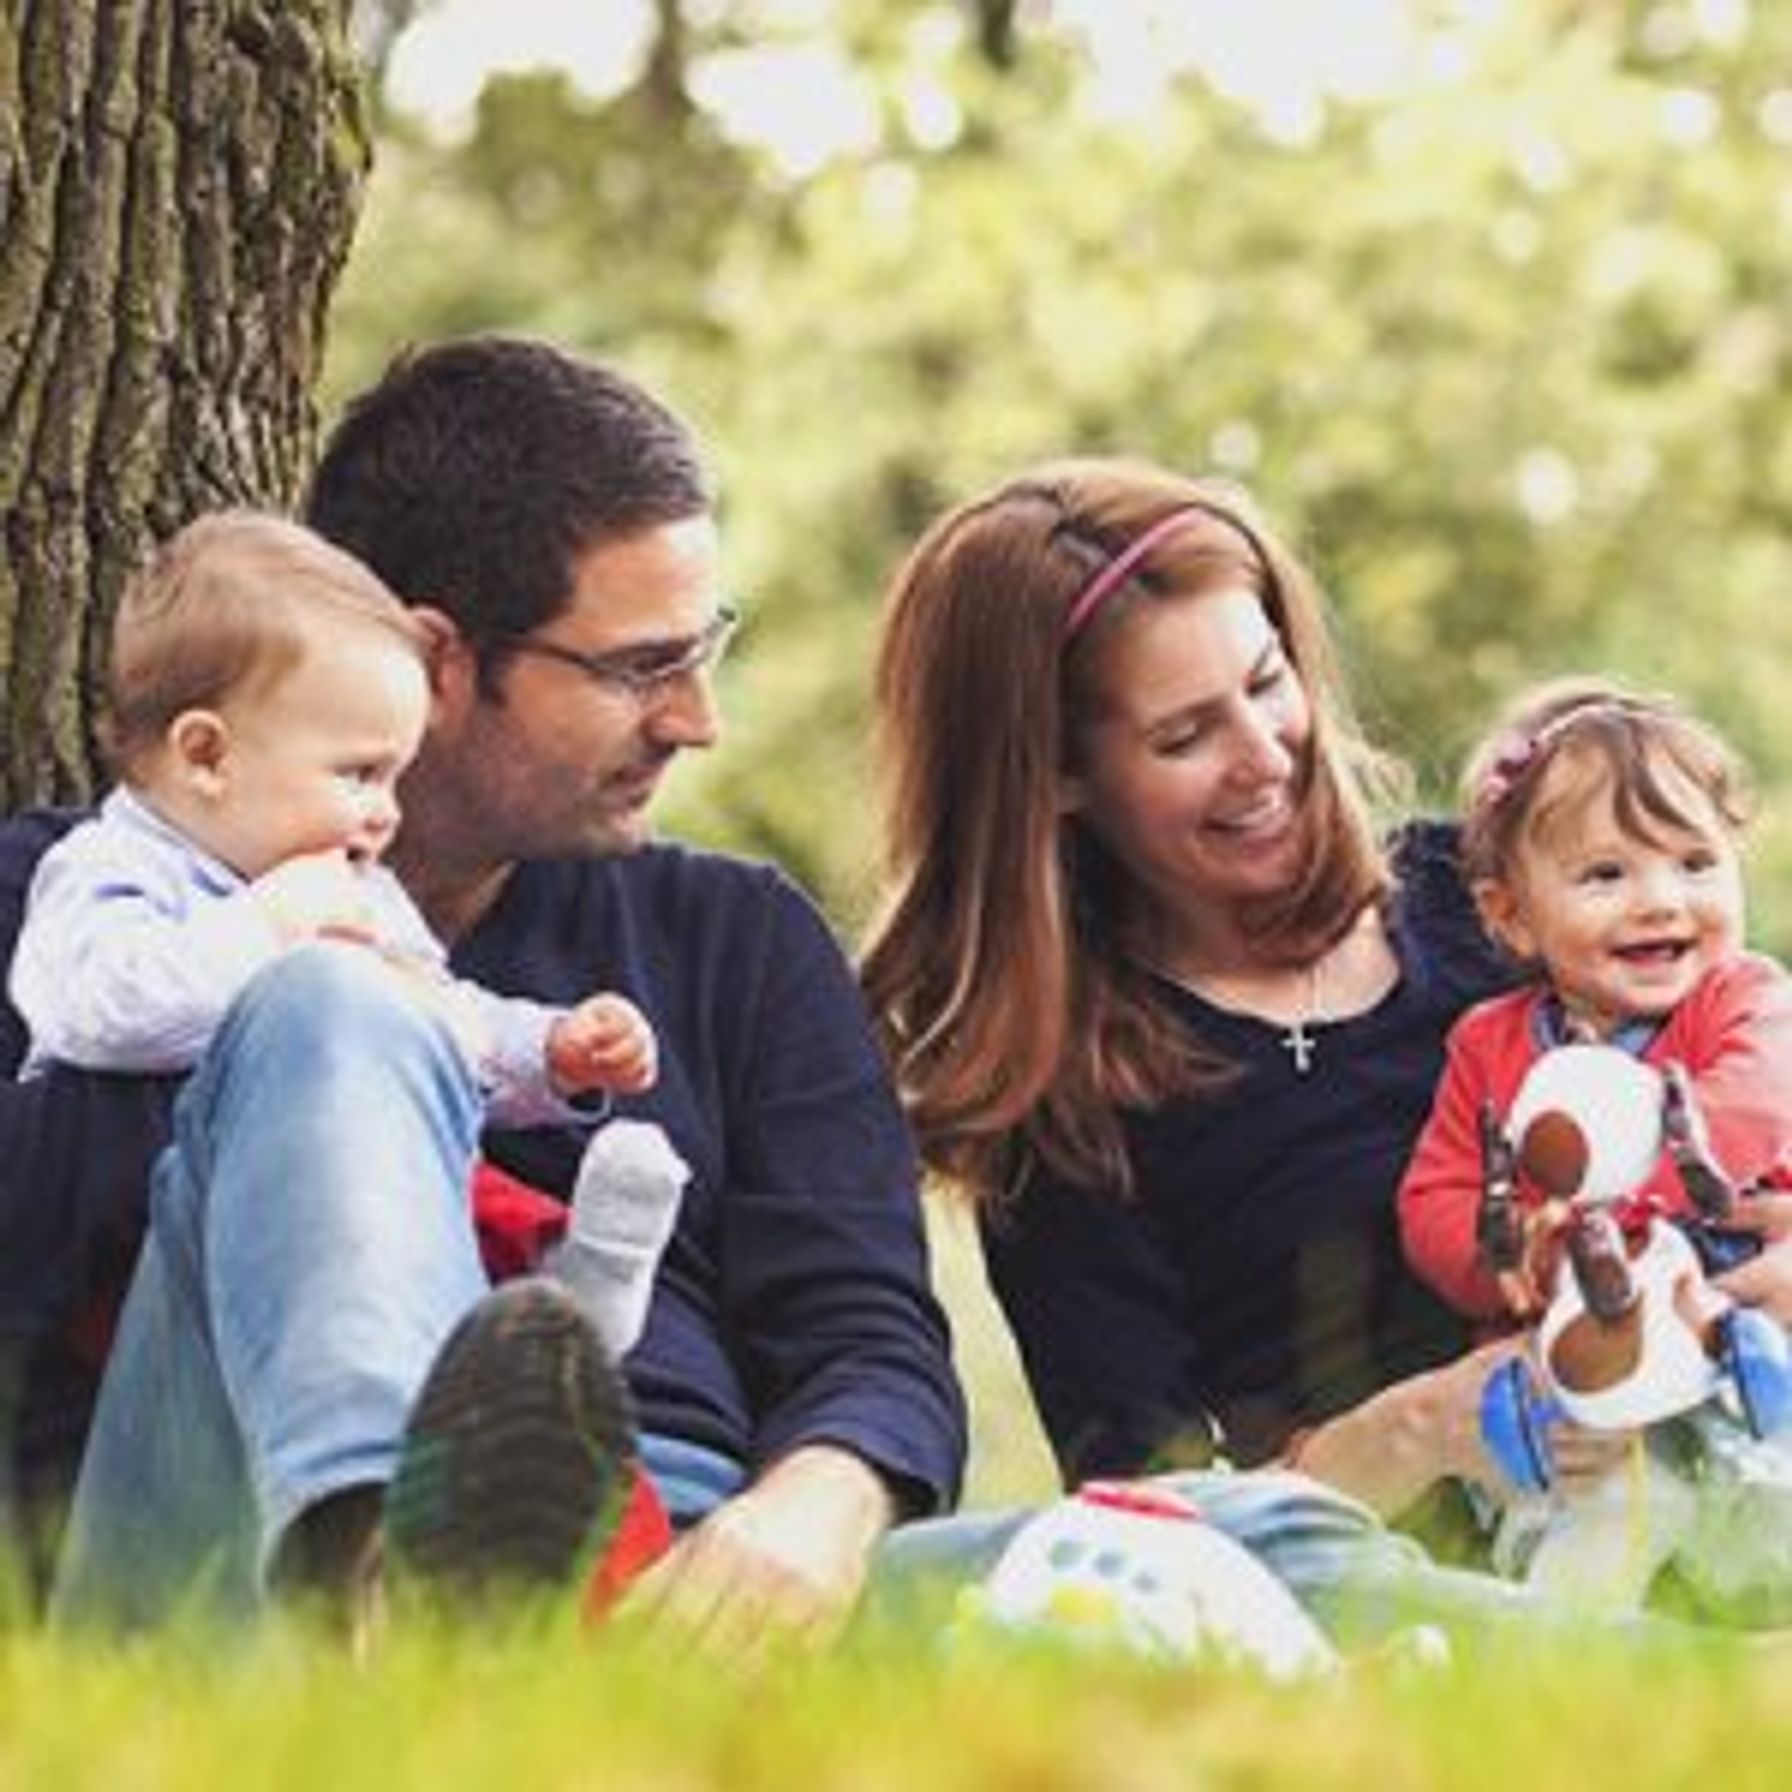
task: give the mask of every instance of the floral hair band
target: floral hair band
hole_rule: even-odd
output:
[[[1474,807],[1488,814],[1496,811],[1505,804],[1519,784],[1579,725],[1590,720],[1620,718],[1637,714],[1637,706],[1621,699],[1602,698],[1589,701],[1554,717],[1534,730],[1514,730],[1500,742],[1474,792]]]

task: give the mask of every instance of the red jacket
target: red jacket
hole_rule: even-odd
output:
[[[1397,1198],[1403,1246],[1414,1271],[1461,1311],[1480,1318],[1507,1317],[1507,1308],[1477,1248],[1476,1225],[1482,1182],[1478,1114],[1485,1099],[1505,1116],[1527,1071],[1541,1053],[1533,1018],[1544,991],[1534,987],[1486,1001],[1467,1011],[1450,1032],[1444,1074]],[[1718,1163],[1734,1181],[1792,1188],[1792,980],[1776,963],[1760,955],[1742,954],[1713,969],[1674,1011],[1641,1057],[1657,1067],[1675,1061],[1685,1066]],[[1696,1214],[1665,1151],[1636,1197],[1672,1214]]]

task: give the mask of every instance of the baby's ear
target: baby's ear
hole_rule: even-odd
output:
[[[222,789],[224,761],[229,748],[229,727],[223,717],[207,708],[182,711],[169,725],[166,738],[174,774],[190,789],[201,796],[214,797]]]
[[[444,680],[460,670],[470,673],[476,682],[478,669],[478,653],[447,612],[432,605],[420,604],[410,607],[409,619],[421,644],[432,693],[439,692]]]
[[[1508,884],[1494,879],[1484,879],[1474,882],[1471,892],[1482,926],[1491,937],[1509,953],[1522,962],[1535,956],[1535,939],[1525,919],[1519,898]]]

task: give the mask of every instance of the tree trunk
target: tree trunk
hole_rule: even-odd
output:
[[[288,507],[296,500],[316,442],[312,388],[321,360],[327,303],[351,237],[370,147],[347,29],[351,0],[0,0],[0,727],[0,813],[34,801],[87,799],[98,778],[90,716],[119,585],[149,544],[200,511],[231,502]]]

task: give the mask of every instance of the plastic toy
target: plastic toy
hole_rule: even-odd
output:
[[[1545,1053],[1531,1069],[1504,1124],[1488,1110],[1482,1114],[1483,1192],[1477,1240],[1495,1272],[1515,1272],[1525,1255],[1518,1177],[1562,1208],[1561,1243],[1530,1352],[1496,1369],[1483,1392],[1480,1424],[1490,1451],[1509,1480],[1526,1492],[1546,1491],[1554,1478],[1548,1427],[1560,1415],[1592,1428],[1643,1427],[1717,1397],[1733,1409],[1756,1438],[1772,1434],[1792,1423],[1792,1353],[1786,1333],[1767,1314],[1735,1305],[1709,1282],[1684,1229],[1656,1211],[1624,1212],[1666,1149],[1703,1221],[1716,1228],[1734,1211],[1736,1188],[1711,1156],[1688,1085],[1677,1070],[1664,1075],[1614,1046],[1572,1044]]]
[[[1249,1667],[1280,1680],[1329,1671],[1337,1660],[1330,1645],[1284,1584],[1240,1544],[1204,1520],[1198,1508],[1159,1482],[1091,1482],[1032,1516],[1016,1531],[984,1581],[960,1596],[954,1629],[961,1643],[981,1633],[1017,1633],[1078,1649],[1115,1648],[1152,1659]]]

